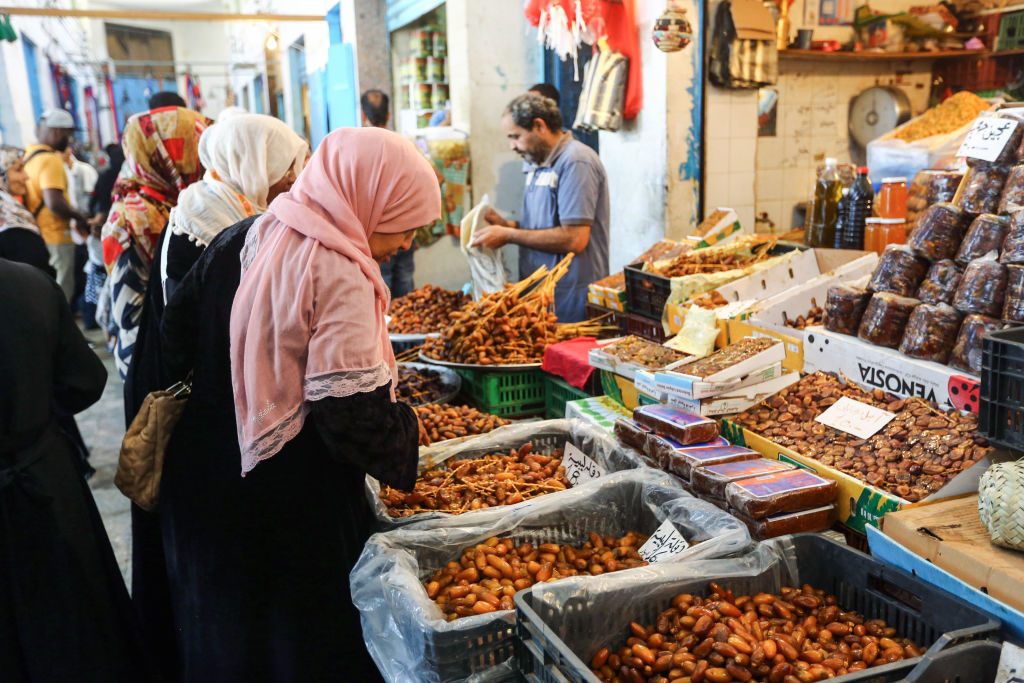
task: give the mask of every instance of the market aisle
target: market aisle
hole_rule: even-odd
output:
[[[94,350],[104,363],[108,373],[108,379],[102,399],[75,418],[84,439],[91,452],[90,461],[96,472],[89,482],[120,567],[130,590],[131,534],[129,502],[116,488],[113,481],[116,470],[119,450],[124,431],[124,418],[122,392],[122,383],[118,376],[112,355],[105,350],[102,331],[85,331],[85,336],[94,346]]]

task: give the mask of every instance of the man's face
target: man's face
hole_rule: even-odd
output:
[[[507,113],[502,120],[502,126],[512,150],[531,163],[540,164],[546,159],[552,148],[545,135],[547,130],[543,123],[535,120],[533,128],[528,130],[516,125],[511,116]]]
[[[67,129],[44,128],[45,134],[40,136],[43,141],[56,151],[63,153],[69,146],[73,130]]]

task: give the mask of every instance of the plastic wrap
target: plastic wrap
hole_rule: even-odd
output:
[[[1024,211],[1011,215],[1009,226],[1006,237],[1002,245],[1000,262],[1006,264],[1024,264]]]
[[[726,446],[730,446],[729,442],[723,437],[719,436],[711,441],[685,445],[670,437],[660,436],[652,432],[647,435],[645,450],[646,455],[659,469],[668,470],[669,464],[672,458],[677,452],[686,450]]]
[[[967,157],[967,165],[973,167],[985,167],[993,164],[998,165],[1009,165],[1018,161],[1018,151],[1021,147],[1022,139],[1024,139],[1024,126],[1018,124],[1014,129],[998,156],[992,162],[971,157]],[[1021,122],[1019,118],[1015,116],[1004,115],[999,117]],[[980,118],[994,115],[989,113],[983,113]]]
[[[499,664],[512,654],[515,613],[510,610],[446,621],[440,609],[427,595],[422,582],[450,561],[457,560],[461,550],[497,535],[530,542],[583,543],[588,531],[617,536],[633,530],[649,535],[666,519],[671,519],[680,533],[693,544],[677,561],[617,572],[628,581],[689,574],[689,564],[719,566],[711,560],[743,551],[751,543],[745,525],[710,504],[687,495],[671,477],[652,469],[611,474],[593,485],[538,499],[533,505],[456,527],[436,528],[409,527],[371,536],[350,575],[353,602],[360,611],[365,642],[377,665],[389,681],[453,681]],[[607,577],[574,577],[588,581],[604,581]],[[453,676],[452,666],[465,668]],[[436,661],[447,652],[447,662]]]
[[[883,292],[875,294],[869,302],[861,321],[857,335],[862,339],[876,345],[892,348],[897,348],[902,340],[908,320],[913,309],[920,304],[919,300],[895,295],[890,293]]]
[[[1002,192],[999,204],[998,212],[1002,214],[1006,214],[1014,212],[1024,208],[1024,163],[1011,168]],[[1018,126],[1017,132],[1021,131],[1022,127]]]
[[[827,330],[848,335],[856,335],[865,309],[871,297],[871,292],[864,289],[845,284],[832,285],[827,291],[824,326]]]
[[[690,481],[692,470],[696,468],[725,463],[757,459],[761,458],[760,454],[748,448],[728,445],[722,446],[679,450],[666,456],[664,469],[679,476],[686,482]]]
[[[968,315],[964,319],[949,361],[950,367],[969,372],[975,375],[980,375],[982,360],[982,344],[984,336],[989,333],[1001,329],[1002,325],[1000,320],[980,315]]]
[[[645,452],[646,448],[647,435],[652,432],[651,428],[640,424],[630,418],[617,418],[614,425],[614,432],[619,441],[623,444],[640,452]]]
[[[935,261],[951,258],[955,255],[970,222],[970,217],[957,207],[950,203],[940,203],[931,206],[921,215],[917,224],[908,238],[908,246],[918,255],[930,261]]]
[[[634,409],[633,419],[652,428],[658,435],[670,437],[684,445],[710,441],[719,436],[719,427],[717,422],[710,418],[692,414],[674,406],[660,405],[653,405],[640,406]]]
[[[1009,174],[1010,167],[1005,165],[993,165],[982,167],[970,168],[964,189],[957,204],[964,212],[975,215],[989,213],[997,213],[1000,199],[1004,185]]]
[[[427,455],[421,454],[419,468],[421,472],[445,461],[480,457],[486,454],[505,452],[531,441],[536,452],[549,452],[570,442],[591,458],[607,473],[645,466],[639,454],[621,445],[606,431],[585,421],[561,419],[518,423],[499,428],[487,434],[464,441],[448,448],[434,449]],[[367,475],[365,491],[380,528],[387,529],[414,524],[432,527],[482,523],[486,520],[505,516],[512,510],[533,504],[540,499],[564,495],[567,491],[551,493],[516,504],[476,510],[457,515],[443,512],[425,512],[403,517],[392,517],[380,497],[380,483]]]
[[[1024,266],[1011,265],[1007,267],[1007,286],[1006,295],[1002,317],[1004,321],[1011,322],[1024,323]]]
[[[906,245],[888,245],[881,255],[868,284],[868,289],[874,292],[889,292],[902,296],[911,296],[915,293],[926,274],[928,267],[928,262],[914,254],[912,250]]]
[[[695,493],[716,498],[724,499],[726,486],[732,482],[753,477],[786,471],[794,469],[793,465],[781,461],[762,458],[753,460],[727,463],[705,467],[696,468],[692,470],[690,484]]]
[[[937,304],[921,304],[914,309],[908,321],[902,342],[899,348],[900,352],[908,356],[945,364],[948,360],[962,322],[962,316],[955,308],[943,303]]]
[[[725,487],[726,498],[731,508],[753,519],[762,519],[771,515],[815,508],[834,503],[837,495],[838,485],[836,481],[825,479],[804,469],[795,469],[732,482]]]
[[[925,279],[921,284],[917,292],[917,297],[922,303],[935,304],[942,303],[951,304],[962,276],[962,272],[953,261],[946,259],[932,264]]]
[[[972,261],[966,268],[954,298],[953,305],[956,309],[965,314],[977,314],[996,317],[1001,315],[1005,298],[1007,282],[1007,274],[1006,267],[997,261],[993,253],[989,256]]]
[[[908,189],[907,210],[907,221],[910,228],[915,225],[920,215],[928,207],[936,203],[952,201],[964,174],[958,171],[932,170],[926,170],[918,173]]]
[[[964,268],[970,261],[984,256],[993,251],[1000,252],[1009,229],[1009,222],[1006,217],[989,214],[981,214],[972,222],[957,252],[955,259],[957,264]]]
[[[828,529],[832,524],[835,512],[835,505],[831,504],[818,508],[788,513],[783,513],[756,520],[737,513],[737,518],[747,526],[753,538],[760,540],[789,534],[819,532]]]

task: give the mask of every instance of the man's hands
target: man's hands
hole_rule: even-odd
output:
[[[499,212],[492,208],[489,208],[484,214],[484,220],[488,225],[508,227],[509,228],[514,227],[514,223],[503,218]]]
[[[511,233],[515,232],[514,228],[491,224],[474,231],[470,246],[493,249],[500,248],[511,241]]]

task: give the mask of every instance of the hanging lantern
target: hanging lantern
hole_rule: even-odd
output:
[[[655,22],[651,37],[656,47],[664,52],[674,52],[682,50],[692,42],[692,27],[686,16],[685,10],[678,6],[674,0],[670,0],[664,12]]]

